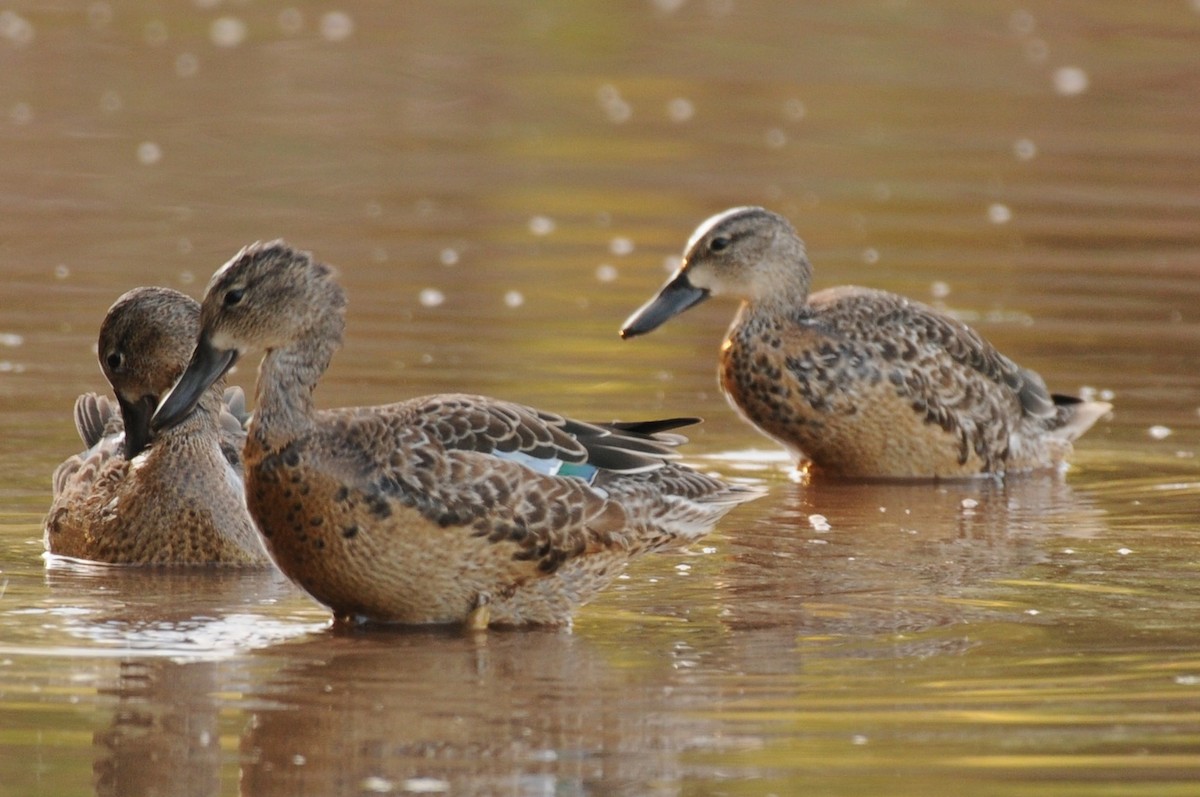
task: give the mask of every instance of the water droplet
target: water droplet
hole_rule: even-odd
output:
[[[1125,556],[1133,553],[1133,550],[1126,547],[1122,547],[1116,550],[1117,555]]]
[[[822,532],[831,530],[831,526],[826,517],[820,514],[812,514],[808,516],[808,521],[811,527],[816,531]]]
[[[1077,96],[1087,90],[1089,83],[1088,75],[1082,68],[1073,66],[1062,67],[1055,71],[1053,78],[1055,90],[1062,96]]]
[[[307,760],[305,756],[301,754],[294,754],[291,759],[291,762],[296,766],[302,766],[306,764]]]
[[[380,218],[383,214],[383,209],[380,203],[374,201],[370,201],[366,203],[364,210],[366,214],[369,218]]]
[[[33,112],[31,107],[28,103],[22,102],[18,102],[12,106],[9,112],[9,118],[12,123],[18,125],[25,125],[30,123],[33,119]]]
[[[631,254],[634,250],[634,244],[632,240],[626,237],[617,237],[612,240],[609,247],[612,254],[618,256],[625,256]]]
[[[452,248],[443,248],[439,254],[439,261],[444,266],[453,266],[459,263],[460,257],[459,252]]]
[[[1009,27],[1013,32],[1023,36],[1031,34],[1036,27],[1036,20],[1030,11],[1023,9],[1019,9],[1012,12],[1009,19]]]
[[[807,109],[805,103],[798,99],[793,98],[786,101],[783,108],[784,115],[789,119],[793,121],[799,121],[805,118],[807,114]]]
[[[979,502],[975,499],[970,498],[966,498],[961,501],[961,507],[965,510],[972,510],[978,507]]]
[[[54,275],[56,279],[62,280],[68,278],[70,275],[70,269],[64,264],[59,264],[54,270]]]
[[[877,264],[881,256],[876,248],[866,248],[862,254],[862,259],[865,264],[872,265]]]
[[[632,106],[628,103],[622,100],[605,108],[606,115],[610,121],[616,124],[620,124],[629,120],[632,116]]]
[[[229,48],[238,46],[245,40],[247,33],[246,25],[241,19],[231,16],[219,17],[211,23],[209,35],[212,43],[218,47]]]
[[[615,123],[622,123],[628,121],[632,115],[632,106],[621,97],[618,89],[613,84],[603,84],[597,91],[597,99],[602,109],[609,120]]]
[[[165,23],[160,20],[153,20],[146,24],[143,31],[143,37],[147,44],[151,46],[158,47],[166,44],[168,40],[168,31]]]
[[[931,284],[930,292],[934,299],[946,299],[950,294],[951,290],[949,284],[943,281],[936,281]]]
[[[510,290],[505,293],[504,298],[504,302],[507,307],[514,309],[523,305],[525,300],[523,294],[516,290]]]
[[[147,141],[138,145],[137,152],[137,158],[140,163],[144,165],[153,165],[158,163],[162,157],[162,151],[160,146],[154,142]]]
[[[618,270],[613,266],[609,264],[602,264],[596,268],[595,275],[598,281],[605,283],[611,282],[617,279],[618,275]]]
[[[1025,53],[1028,60],[1034,63],[1043,63],[1047,60],[1049,53],[1049,48],[1045,41],[1037,38],[1029,39],[1025,46]]]
[[[278,22],[280,30],[286,35],[295,35],[301,32],[304,22],[304,15],[299,9],[292,7],[281,10],[278,16]]]
[[[546,216],[539,215],[531,218],[528,225],[531,233],[538,236],[544,236],[549,234],[554,231],[556,225],[554,221]]]
[[[193,53],[182,53],[175,59],[175,70],[178,77],[187,78],[194,76],[198,71],[198,59]]]
[[[421,291],[418,298],[421,305],[427,307],[437,307],[444,303],[445,299],[445,294],[440,290],[433,288],[426,288]]]
[[[778,128],[773,128],[767,131],[765,138],[767,146],[777,149],[786,145],[787,141],[787,136],[785,132]]]
[[[445,793],[450,791],[450,783],[444,780],[428,777],[421,777],[417,778],[409,778],[402,782],[402,791],[421,794],[438,793]]]
[[[1019,160],[1026,161],[1030,160],[1036,156],[1037,150],[1035,143],[1031,140],[1027,138],[1018,139],[1014,144],[1014,153]]]
[[[34,27],[32,23],[12,10],[0,11],[0,36],[19,46],[26,46],[34,40]]]
[[[354,22],[348,13],[340,11],[332,11],[323,15],[319,23],[320,35],[328,41],[335,42],[346,41],[354,32]]]
[[[120,94],[115,89],[110,89],[103,92],[100,99],[100,107],[103,112],[107,114],[112,114],[121,110],[123,106],[123,102]]]
[[[1155,440],[1163,440],[1170,436],[1174,431],[1165,425],[1155,425],[1148,428],[1148,433],[1151,438]]]
[[[734,6],[733,0],[708,0],[707,7],[708,12],[713,17],[722,17],[727,16],[732,13]]]
[[[667,113],[672,122],[680,123],[687,122],[693,118],[695,111],[693,103],[685,98],[679,97],[669,101],[667,105]]]
[[[363,779],[360,783],[360,790],[364,792],[385,794],[394,791],[394,784],[385,778],[374,776],[370,776]]]
[[[855,735],[850,738],[853,745],[859,746],[866,745],[869,740],[867,736],[860,734]]]
[[[20,334],[14,333],[0,333],[0,345],[11,348],[20,347],[24,342],[23,338]]]
[[[106,2],[95,2],[90,4],[87,10],[88,22],[96,29],[102,29],[107,27],[111,23],[113,16],[113,11],[111,5]]]
[[[993,203],[988,208],[987,214],[989,221],[995,224],[1004,224],[1011,221],[1012,215],[1010,208],[1002,203]]]

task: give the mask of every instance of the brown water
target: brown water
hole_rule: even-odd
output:
[[[840,3],[709,0],[562,4],[435,2],[388,4],[112,3],[101,1],[0,7],[0,579],[0,795],[302,794],[715,795],[820,794],[1195,795],[1200,774],[1200,435],[1200,8],[1196,2],[861,0]],[[282,236],[340,267],[351,298],[347,341],[317,397],[326,405],[377,403],[446,389],[489,393],[595,419],[693,413],[708,419],[686,450],[694,462],[771,488],[688,554],[644,559],[564,632],[494,633],[481,643],[454,633],[333,633],[324,612],[276,576],[46,568],[39,540],[53,466],[78,448],[69,412],[75,395],[104,386],[93,356],[97,326],[110,302],[131,286],[160,283],[200,294],[208,275],[246,242]],[[713,301],[635,343],[617,340],[619,322],[651,293],[697,221],[727,205],[763,203],[790,216],[811,245],[817,284],[864,283],[947,305],[1058,390],[1111,392],[1116,411],[1081,442],[1068,475],[960,485],[795,485],[771,444],[735,419],[714,386],[715,350],[733,307]]]

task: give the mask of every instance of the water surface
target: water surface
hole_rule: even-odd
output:
[[[0,269],[6,277],[0,331],[0,795],[429,793],[543,795],[927,794],[936,789],[992,795],[1191,794],[1200,775],[1200,600],[1196,526],[1200,389],[1200,60],[1200,12],[1194,2],[1139,3],[863,0],[834,4],[701,0],[543,5],[451,1],[389,5],[14,3],[0,9]],[[736,512],[691,552],[643,559],[563,632],[495,633],[480,641],[448,631],[334,633],[323,610],[274,574],[163,573],[43,563],[40,530],[54,466],[78,447],[69,412],[76,394],[104,386],[94,354],[97,327],[111,301],[136,284],[166,284],[199,296],[210,273],[247,242],[281,236],[339,267],[350,298],[347,339],[317,396],[324,406],[377,403],[449,389],[497,395],[588,418],[703,415],[686,453],[694,464],[768,486],[769,496]],[[1068,474],[949,485],[793,483],[785,459],[727,408],[714,383],[716,348],[734,308],[714,300],[637,342],[617,339],[618,324],[656,288],[696,222],[730,205],[756,203],[789,215],[809,244],[818,285],[869,284],[946,306],[1061,392],[1096,391],[1117,408],[1080,443]],[[250,388],[254,367],[244,364],[233,380]]]

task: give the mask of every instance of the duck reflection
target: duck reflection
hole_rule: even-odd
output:
[[[42,611],[57,624],[46,629],[68,647],[70,638],[82,640],[89,651],[120,653],[114,676],[104,675],[97,690],[101,703],[112,703],[111,719],[93,734],[93,783],[97,796],[184,795],[188,797],[221,793],[220,716],[226,706],[222,695],[246,690],[245,652],[325,626],[324,616],[279,573],[271,570],[217,570],[134,568],[81,563],[49,557],[45,576],[51,595]],[[292,600],[300,611],[289,614]]]
[[[117,706],[109,726],[94,733],[93,742],[96,754],[93,766],[95,793],[100,797],[135,797],[167,794],[182,797],[201,797],[220,793],[221,748],[219,742],[219,708],[216,695],[222,688],[218,665],[212,662],[181,664],[162,658],[121,661],[116,685],[100,690],[102,694],[116,696]]]
[[[730,564],[722,574],[723,624],[736,630],[788,626],[803,638],[858,638],[909,633],[981,619],[991,612],[1014,611],[997,589],[997,582],[1025,577],[1027,568],[1047,560],[1056,539],[1094,536],[1104,531],[1104,513],[1087,494],[1076,492],[1060,477],[1035,476],[938,484],[814,482],[776,492],[776,504],[751,527],[729,532]],[[954,645],[958,642],[944,640],[934,645]]]
[[[492,634],[485,639],[438,632],[350,632],[323,635],[303,644],[285,644],[264,653],[286,657],[287,664],[256,700],[272,706],[256,711],[242,742],[242,789],[247,796],[422,791],[457,794],[584,794],[600,788],[605,793],[655,794],[654,782],[673,795],[682,772],[681,752],[713,734],[708,721],[668,713],[664,704],[670,668],[621,669],[576,635],[543,631]]]

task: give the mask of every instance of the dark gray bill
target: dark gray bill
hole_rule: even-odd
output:
[[[709,297],[709,291],[692,286],[685,271],[681,271],[661,288],[658,294],[631,315],[626,321],[620,333],[622,338],[626,339],[650,332],[674,316],[679,314]]]
[[[156,397],[148,394],[135,402],[131,402],[120,396],[116,397],[121,410],[125,437],[124,442],[126,460],[131,459],[143,451],[149,444],[152,436],[150,425],[157,403]]]
[[[207,337],[202,335],[187,367],[170,392],[159,405],[150,423],[151,430],[155,432],[174,426],[190,414],[206,390],[234,364],[238,354],[236,350],[221,351],[213,347]]]

